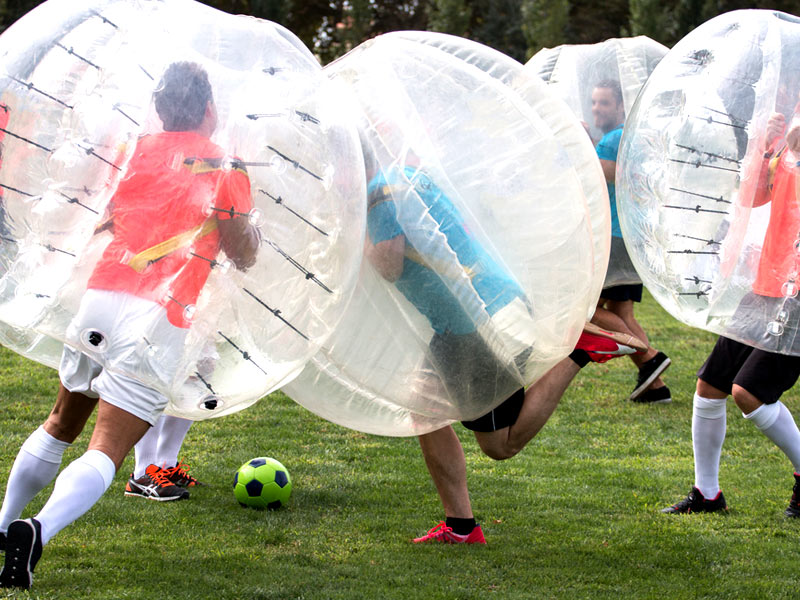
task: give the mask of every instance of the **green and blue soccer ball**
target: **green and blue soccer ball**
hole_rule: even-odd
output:
[[[287,504],[291,492],[292,484],[288,470],[277,460],[267,457],[261,457],[252,459],[241,466],[235,475],[233,485],[235,498],[242,506],[260,509],[277,509]]]

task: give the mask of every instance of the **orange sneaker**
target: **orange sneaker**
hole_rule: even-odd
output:
[[[413,539],[413,543],[438,542],[453,544],[459,543],[474,544],[486,544],[486,542],[480,525],[476,525],[470,534],[463,535],[454,533],[451,527],[447,526],[444,520],[429,530],[424,536]]]

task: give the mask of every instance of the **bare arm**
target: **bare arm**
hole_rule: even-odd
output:
[[[260,236],[257,228],[249,222],[248,217],[238,216],[232,219],[218,219],[218,228],[220,235],[220,244],[223,251],[239,270],[245,270],[254,264],[260,244]]]
[[[402,274],[405,248],[405,236],[401,234],[393,238],[373,245],[368,238],[365,242],[365,247],[364,251],[367,258],[380,274],[385,279],[391,282],[397,281]]]
[[[607,183],[611,184],[615,184],[616,161],[612,161],[608,160],[600,159],[601,166]]]

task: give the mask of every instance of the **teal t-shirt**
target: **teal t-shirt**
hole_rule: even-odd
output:
[[[477,330],[474,322],[451,289],[432,266],[454,254],[460,266],[468,276],[474,290],[486,306],[486,311],[490,316],[523,294],[517,283],[490,256],[470,233],[456,206],[432,181],[423,171],[407,166],[378,173],[368,184],[369,205],[367,222],[370,238],[375,244],[392,239],[401,234],[406,235],[406,249],[403,264],[403,272],[394,285],[429,321],[436,333],[468,334]],[[416,248],[408,232],[419,225],[415,223],[402,223],[404,215],[423,214],[432,217],[439,233],[443,234],[446,241],[446,248]],[[406,202],[422,202],[424,206],[417,206],[413,211],[403,211],[400,204]]]
[[[619,125],[618,127],[605,134],[598,143],[596,147],[597,156],[601,159],[616,162],[623,129],[623,125]],[[615,185],[611,183],[607,183],[608,192],[610,201],[611,217],[611,228],[612,236],[617,237],[622,237],[621,229],[619,223],[615,194]]]

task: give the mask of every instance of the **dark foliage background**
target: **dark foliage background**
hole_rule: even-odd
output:
[[[668,46],[672,45],[701,23],[723,12],[747,8],[762,8],[800,14],[800,0],[604,0],[600,3],[596,0],[202,0],[206,4],[230,13],[251,15],[280,23],[300,37],[325,65],[365,40],[385,32],[408,29],[439,31],[469,38],[497,49],[523,62],[541,48],[567,43],[592,43],[615,37],[634,35],[646,35]],[[42,2],[34,0],[0,0],[0,31]]]

